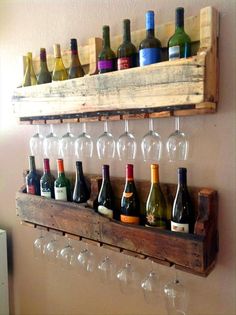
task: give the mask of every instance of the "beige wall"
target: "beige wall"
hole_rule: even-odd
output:
[[[69,38],[78,37],[81,45],[91,36],[101,36],[101,26],[106,23],[110,25],[112,35],[119,34],[121,30],[121,19],[129,17],[132,21],[132,28],[136,29],[144,27],[144,14],[147,9],[158,11],[158,24],[173,19],[175,6],[184,5],[187,15],[195,15],[201,7],[209,5],[216,7],[221,12],[219,49],[220,65],[220,100],[217,113],[209,116],[188,117],[181,120],[182,129],[189,135],[191,146],[190,157],[186,165],[189,169],[189,184],[196,186],[209,186],[219,191],[219,217],[220,249],[218,261],[215,269],[206,279],[183,273],[179,273],[190,293],[189,314],[194,315],[236,314],[235,299],[235,187],[235,98],[235,28],[235,0],[164,1],[124,0],[41,0],[7,0],[0,0],[0,7],[0,221],[0,227],[8,230],[11,267],[10,272],[10,294],[11,314],[95,314],[99,315],[112,314],[166,314],[163,298],[159,298],[154,306],[146,305],[139,290],[123,296],[116,285],[112,287],[102,285],[96,277],[77,277],[73,271],[65,271],[33,257],[32,244],[38,233],[20,225],[15,213],[15,192],[22,184],[22,170],[27,167],[28,141],[34,131],[34,127],[18,125],[12,114],[11,99],[12,91],[21,79],[21,56],[29,50],[36,54],[41,46],[46,47],[48,51],[52,51],[52,43],[59,42],[63,47],[68,46]],[[175,182],[177,165],[169,164],[164,156],[161,165],[161,180],[165,182]],[[173,129],[173,118],[155,120],[155,126],[165,140]],[[149,170],[139,157],[135,163],[135,178],[149,178]],[[131,122],[131,128],[139,140],[147,128],[147,120]],[[166,282],[174,274],[169,268],[161,267],[160,272],[162,282]],[[102,132],[102,123],[89,124],[89,131],[94,137]],[[86,162],[84,171],[99,173],[100,163]],[[109,127],[117,138],[123,129],[122,123],[115,122]],[[124,170],[120,162],[111,162],[112,174],[117,175]],[[150,265],[135,260],[133,264],[143,272]],[[60,126],[55,129],[60,136],[65,131],[65,126]],[[72,131],[77,134],[81,130],[81,126],[73,126]],[[101,248],[97,253],[98,258],[105,253]],[[113,257],[117,262],[121,260],[120,254]],[[42,132],[48,131],[45,126]]]

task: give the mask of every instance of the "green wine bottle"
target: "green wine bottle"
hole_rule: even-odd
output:
[[[101,51],[98,56],[98,69],[99,73],[104,73],[114,71],[116,70],[116,58],[115,53],[111,50],[110,45],[110,31],[109,26],[105,25],[103,27],[103,47]]]
[[[54,182],[55,180],[50,171],[50,167],[49,160],[50,159],[46,158],[44,160],[44,171],[43,175],[40,180],[40,192],[41,196],[48,198],[54,198]]]
[[[44,48],[40,48],[40,71],[37,78],[37,84],[41,84],[50,83],[52,80],[52,78],[51,74],[48,69],[46,55],[46,49]]]
[[[69,179],[65,176],[64,170],[64,166],[62,158],[57,160],[58,172],[58,176],[54,183],[54,187],[55,197],[56,200],[71,201],[71,192],[70,183]]]
[[[98,199],[98,212],[109,218],[116,218],[117,220],[116,211],[115,213],[114,197],[113,192],[110,180],[109,171],[109,165],[103,165],[102,170],[102,183],[101,188],[99,192]]]
[[[33,156],[29,156],[29,172],[26,177],[26,190],[28,194],[39,195],[40,195],[40,180],[38,175],[36,171],[35,161],[35,157]]]
[[[168,44],[168,48],[169,60],[173,60],[181,58],[186,58],[191,56],[191,40],[189,36],[185,33],[184,26],[184,8],[180,7],[179,6],[176,10],[175,31],[174,35],[169,39]]]
[[[75,39],[71,39],[71,62],[68,73],[69,79],[77,78],[79,77],[83,77],[84,75],[84,71],[81,65],[78,54],[77,40]]]
[[[76,161],[76,179],[73,194],[73,201],[77,203],[85,203],[89,198],[90,193],[89,192],[88,186],[87,186],[83,172],[82,162],[80,161]]]
[[[160,40],[155,37],[155,32],[154,15],[154,11],[147,11],[146,14],[146,38],[140,43],[139,48],[139,62],[140,66],[143,66],[159,62],[161,61],[161,44]]]
[[[138,66],[137,65],[137,58],[138,56],[136,47],[132,44],[131,40],[130,27],[130,21],[129,19],[125,19],[124,21],[123,19],[123,41],[121,45],[119,47],[117,51],[117,70],[121,70]]]
[[[139,200],[134,181],[133,172],[133,165],[131,164],[127,164],[126,167],[126,181],[125,186],[121,200],[120,219],[121,222],[126,223],[135,224],[139,224],[140,222],[140,204]]]
[[[147,199],[146,206],[146,225],[149,226],[161,228],[165,229],[166,227],[166,202],[159,183],[159,165],[157,164],[151,164],[151,186],[149,194]]]
[[[52,81],[59,81],[66,80],[68,79],[68,75],[67,70],[66,70],[62,60],[60,46],[59,44],[54,44],[54,56],[55,60],[53,72],[52,77]]]
[[[187,183],[187,169],[185,168],[179,168],[178,171],[178,183],[177,190],[173,205],[171,220],[171,230],[176,232],[193,233],[194,229],[195,217],[195,215],[192,203],[188,192]]]
[[[37,81],[33,66],[32,56],[32,52],[28,52],[26,58],[26,68],[22,85],[24,87],[34,85],[38,84],[37,83]]]

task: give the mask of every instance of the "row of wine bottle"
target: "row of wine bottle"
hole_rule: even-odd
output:
[[[193,233],[195,220],[195,215],[187,187],[187,172],[186,168],[178,168],[178,186],[174,202],[167,201],[162,192],[159,180],[159,164],[151,164],[151,186],[146,203],[146,208],[144,212],[140,207],[140,203],[134,180],[132,164],[126,164],[126,179],[119,209],[117,209],[114,203],[114,196],[109,173],[109,165],[103,165],[102,170],[102,184],[98,196],[96,210],[103,215],[128,224],[139,224],[151,227],[155,227],[180,232]],[[76,161],[76,180],[72,195],[71,187],[69,179],[65,175],[62,158],[57,160],[58,172],[58,176],[55,180],[50,172],[49,159],[44,159],[44,173],[40,179],[36,169],[34,156],[29,156],[29,172],[26,177],[26,183],[27,193],[43,196],[47,198],[55,198],[55,200],[72,201],[79,203],[84,203],[89,199],[90,191],[85,179],[81,161]]]
[[[103,73],[135,67],[139,66],[143,66],[159,62],[163,60],[162,56],[161,43],[159,39],[155,37],[155,30],[154,11],[146,11],[146,38],[141,41],[138,52],[131,40],[130,24],[130,20],[128,19],[123,20],[123,41],[119,47],[116,55],[112,50],[110,46],[110,30],[108,25],[103,25],[103,46],[98,58],[98,69],[99,73]],[[68,72],[65,67],[62,60],[60,47],[59,43],[54,45],[54,52],[55,62],[52,74],[48,70],[46,58],[46,52],[45,48],[40,48],[40,71],[38,76],[36,79],[32,61],[32,53],[28,53],[27,58],[27,65],[22,86],[26,86],[47,83],[54,81],[71,79],[84,76],[84,72],[78,56],[77,39],[71,39],[71,63]],[[186,33],[184,29],[184,8],[180,7],[176,9],[175,32],[168,42],[168,54],[169,60],[172,60],[185,57],[189,57],[191,54],[191,42],[190,38]]]

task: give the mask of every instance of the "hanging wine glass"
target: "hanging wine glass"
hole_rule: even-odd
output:
[[[109,132],[108,131],[108,123],[106,120],[104,123],[104,132],[97,140],[97,151],[99,159],[110,158],[114,158],[115,154],[115,141],[111,133]]]
[[[141,283],[141,286],[143,293],[145,301],[149,304],[154,304],[156,303],[158,299],[158,294],[160,297],[160,282],[158,274],[154,269],[154,262],[152,262],[152,266],[151,270],[146,277]]]
[[[133,134],[129,132],[129,129],[128,120],[125,120],[125,131],[119,138],[117,144],[117,148],[119,159],[125,161],[130,160],[134,160],[136,155],[136,150],[137,146],[134,135]]]
[[[74,156],[74,136],[71,132],[70,124],[68,122],[67,127],[67,132],[63,135],[59,141],[59,146],[60,154],[63,159],[68,158],[70,158]]]
[[[86,245],[86,246],[81,249],[77,257],[77,261],[79,269],[78,273],[81,274],[88,272],[90,272],[89,273],[94,271],[96,263],[95,260],[95,256],[93,252],[89,250],[87,244]]]
[[[33,246],[34,256],[36,258],[44,257],[43,256],[45,252],[45,247],[48,241],[47,235],[44,235],[42,230],[40,230],[40,234],[38,238],[33,242]]]
[[[169,161],[174,162],[179,161],[186,160],[188,155],[189,145],[186,135],[182,132],[180,131],[179,124],[179,117],[175,117],[175,132],[172,133],[169,137],[166,144],[167,154],[168,152]]]
[[[58,254],[58,258],[62,267],[66,269],[70,269],[71,265],[72,266],[75,255],[75,248],[72,246],[71,241],[68,237],[66,246],[61,249]]]
[[[93,149],[93,142],[90,135],[86,132],[86,123],[83,123],[83,131],[78,137],[75,141],[75,154],[78,160],[79,159],[90,158],[92,157]]]
[[[59,143],[58,138],[54,132],[53,126],[51,123],[50,128],[50,133],[45,137],[43,142],[44,154],[45,157],[53,159],[57,159],[59,155]]]
[[[188,299],[188,296],[187,291],[185,287],[180,281],[177,276],[177,272],[176,271],[175,278],[175,279],[171,281],[164,286],[164,290],[166,306],[168,314],[169,315],[186,315]]]
[[[60,252],[61,245],[60,241],[57,235],[55,234],[49,241],[45,246],[45,248],[44,253],[46,258],[49,262],[56,263],[58,258],[59,250]]]
[[[160,135],[155,131],[154,132],[153,119],[149,119],[149,131],[143,138],[141,144],[142,153],[144,161],[159,161],[161,157],[162,147],[162,143]]]
[[[123,294],[126,294],[132,292],[137,286],[138,281],[138,277],[137,274],[128,258],[127,257],[125,264],[118,272],[116,276],[118,280],[119,284],[120,290]]]
[[[105,256],[100,262],[98,265],[98,269],[101,282],[105,284],[109,284],[113,282],[115,279],[115,270],[116,268],[112,260],[109,256]]]
[[[40,157],[40,159],[43,155],[43,142],[44,138],[42,134],[40,134],[40,128],[38,124],[37,126],[37,130],[35,134],[31,137],[29,142],[30,148],[30,154],[36,157]]]

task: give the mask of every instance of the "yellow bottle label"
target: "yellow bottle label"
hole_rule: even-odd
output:
[[[131,198],[133,196],[133,192],[124,192],[123,195],[123,197],[127,198]]]
[[[140,218],[138,217],[131,216],[121,215],[120,218],[121,222],[125,223],[134,224],[139,224],[140,222]]]

